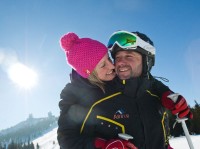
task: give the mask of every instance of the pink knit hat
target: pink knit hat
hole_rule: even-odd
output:
[[[105,45],[101,43],[98,41],[88,38],[80,38],[74,33],[70,32],[63,36],[60,41],[61,46],[63,49],[65,51],[68,64],[82,76],[82,77],[87,78],[89,78],[88,77],[94,69],[98,63],[105,55],[108,51]]]

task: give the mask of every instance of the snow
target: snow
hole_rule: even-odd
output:
[[[40,149],[60,149],[58,144],[57,137],[57,128],[54,128],[53,130],[36,139],[33,141],[33,143],[36,147],[37,144],[37,142],[40,147]]]
[[[59,147],[57,139],[57,128],[56,128],[51,131],[45,134],[39,138],[35,139],[33,142],[36,147],[37,143],[39,144],[40,148],[41,149],[59,149]],[[170,145],[175,149],[190,149],[185,136],[181,136],[183,137],[171,138],[170,141]],[[200,135],[194,135],[190,136],[192,140],[193,146],[194,144],[194,149],[200,149]]]
[[[179,137],[170,139],[170,145],[175,149],[190,149],[186,138],[185,136],[181,136],[183,137]],[[191,135],[193,136],[189,136],[191,137],[194,148],[195,149],[200,149],[200,135]]]

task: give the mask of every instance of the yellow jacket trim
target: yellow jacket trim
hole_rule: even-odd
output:
[[[161,121],[163,129],[164,137],[165,142],[167,142],[167,137],[165,128],[164,123],[165,118],[167,114],[167,112],[164,112],[163,114],[162,121]],[[146,90],[150,95],[158,98],[160,97],[156,95],[151,93],[149,90]]]
[[[151,93],[149,90],[146,90],[147,92],[148,93],[152,96],[159,98],[160,97],[156,95]]]
[[[121,124],[115,121],[114,121],[111,119],[101,116],[98,116],[97,114],[97,119],[101,119],[107,121],[116,125],[120,127],[121,127],[122,131],[122,133],[125,133],[125,129],[124,125]]]
[[[165,117],[167,113],[165,112],[164,112],[162,120],[162,124],[164,135],[164,139],[166,143],[167,138],[166,139],[166,135],[167,137],[166,132],[164,124]]]
[[[122,83],[123,84],[125,85],[126,84],[126,80],[123,80]]]
[[[123,93],[119,92],[118,93],[114,93],[116,94],[111,95],[99,100],[92,105],[84,120],[81,128],[80,133],[82,133],[84,126],[89,116],[92,111],[93,108],[98,104],[108,99]]]

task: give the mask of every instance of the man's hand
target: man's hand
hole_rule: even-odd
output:
[[[176,115],[177,114],[179,118],[187,117],[191,119],[193,118],[193,114],[191,112],[185,99],[182,95],[176,93],[172,93],[169,91],[164,93],[163,93],[161,101],[163,106],[168,109],[171,110],[172,114]]]

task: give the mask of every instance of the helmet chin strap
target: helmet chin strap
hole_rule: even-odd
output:
[[[148,58],[150,57],[146,56],[146,59],[147,63],[146,61],[147,65],[147,74],[149,80],[149,72],[150,74],[152,60]]]
[[[150,72],[152,63],[152,59],[149,59],[149,57],[145,55],[142,55],[142,60],[143,58],[142,62],[143,60],[143,66],[142,64],[143,68],[142,70],[142,74],[144,77],[147,76],[149,80],[150,76]]]

